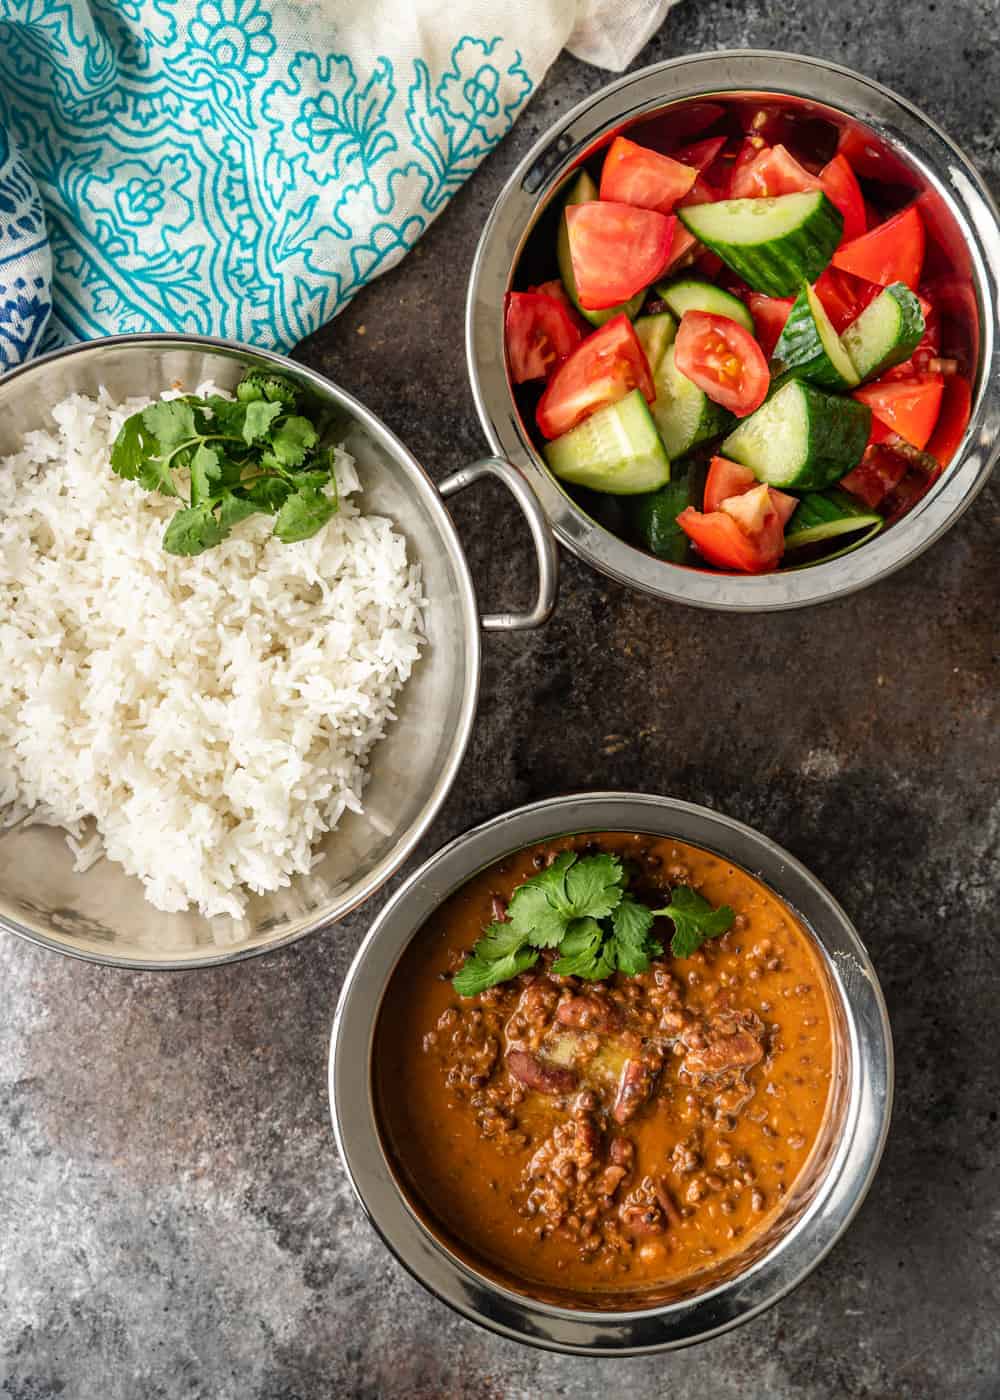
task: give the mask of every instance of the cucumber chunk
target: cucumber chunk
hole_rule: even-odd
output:
[[[824,271],[840,241],[844,217],[821,190],[799,193],[756,199],[737,199],[679,209],[679,217],[692,234],[713,251],[753,289],[775,297],[796,296],[803,281],[812,282]]]
[[[616,306],[599,310],[586,309],[580,304],[573,272],[568,230],[564,212],[560,216],[557,244],[557,261],[561,279],[576,309],[594,326],[599,327],[623,311],[631,320],[640,313],[645,297],[645,292],[639,292],[628,301]],[[598,186],[586,170],[581,170],[563,202],[563,207],[596,201],[599,196]]]
[[[569,432],[545,445],[544,454],[551,470],[560,479],[598,491],[622,496],[657,490],[671,478],[669,458],[640,390],[636,389],[622,400],[598,410]]]
[[[723,455],[750,468],[759,480],[780,488],[823,490],[847,474],[861,460],[870,434],[871,414],[867,406],[847,397],[833,397],[799,380],[788,381],[754,413],[742,421],[721,446]]]
[[[639,316],[634,323],[634,328],[654,376],[659,368],[667,351],[674,341],[677,331],[677,319],[669,310],[652,314]]]
[[[843,344],[851,359],[860,380],[876,377],[885,370],[908,359],[925,334],[925,319],[918,298],[903,282],[897,282],[885,288],[843,333]]]
[[[754,333],[754,323],[749,309],[739,298],[709,282],[699,279],[688,278],[669,283],[656,284],[655,292],[680,319],[687,311],[695,310],[723,316],[735,321],[752,334]]]
[[[786,550],[793,550],[848,534],[864,531],[864,539],[869,538],[880,530],[885,523],[882,516],[861,504],[845,491],[835,488],[824,492],[808,492],[802,498],[785,532]]]
[[[701,501],[694,496],[694,471],[686,471],[657,491],[628,498],[625,506],[626,518],[630,532],[642,547],[659,558],[676,563],[688,562],[690,555],[690,540],[677,524],[677,516],[689,506],[698,506]]]
[[[778,361],[783,375],[833,389],[853,388],[859,381],[852,359],[837,334],[821,302],[812,288],[805,284],[797,296],[773,353],[774,360]]]
[[[700,443],[726,432],[733,421],[733,416],[711,399],[675,367],[675,347],[671,345],[653,378],[657,397],[652,407],[652,414],[670,459],[682,456]]]

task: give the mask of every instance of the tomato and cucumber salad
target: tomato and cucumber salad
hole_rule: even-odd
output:
[[[548,466],[607,527],[667,561],[751,575],[817,563],[858,547],[913,508],[952,460],[965,434],[971,407],[971,366],[960,352],[942,347],[943,307],[926,263],[932,247],[916,200],[881,211],[883,190],[854,171],[849,148],[813,153],[798,148],[785,123],[756,119],[737,126],[726,112],[709,132],[662,150],[619,135],[606,149],[599,170],[580,169],[563,192],[549,281],[509,292],[504,313],[508,366],[526,418],[533,415]]]

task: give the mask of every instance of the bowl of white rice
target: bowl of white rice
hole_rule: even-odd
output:
[[[540,626],[555,599],[556,551],[535,498],[515,468],[491,458],[434,484],[399,440],[363,406],[325,378],[289,360],[228,342],[192,336],[146,335],[92,341],[30,362],[0,380],[0,927],[66,953],[118,965],[159,968],[203,966],[260,953],[335,922],[373,893],[402,864],[443,803],[464,756],[478,700],[481,628]],[[126,418],[162,395],[232,391],[247,369],[257,367],[286,374],[331,415],[338,511],[313,537],[288,544],[274,538],[269,516],[251,515],[218,545],[191,559],[162,548],[164,524],[177,505],[110,470],[110,448]],[[498,476],[514,493],[531,529],[539,562],[539,599],[531,613],[480,618],[467,559],[442,498],[486,475]]]

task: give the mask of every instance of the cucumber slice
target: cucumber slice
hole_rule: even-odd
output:
[[[586,309],[579,302],[572,265],[567,224],[564,213],[561,212],[557,240],[557,261],[561,279],[575,307],[593,326],[600,327],[615,316],[624,312],[632,320],[640,313],[645,297],[645,292],[639,292],[628,301],[614,307],[597,310]],[[563,202],[563,207],[595,201],[599,198],[598,186],[586,170],[581,170]]]
[[[867,406],[851,398],[830,396],[799,380],[789,381],[751,415],[743,420],[722,444],[722,454],[750,468],[759,480],[780,488],[821,490],[836,482],[856,466],[864,452],[870,432],[871,414]]]
[[[686,563],[690,556],[690,541],[677,524],[677,517],[686,507],[699,505],[694,494],[694,473],[689,471],[672,480],[657,491],[628,498],[625,508],[627,521],[630,532],[644,549],[660,558],[676,563]]]
[[[673,344],[677,330],[677,319],[669,310],[652,314],[639,316],[634,323],[634,329],[646,356],[651,371],[655,376],[669,347]]]
[[[862,505],[845,491],[835,488],[824,492],[808,492],[802,498],[785,531],[786,550],[792,550],[864,530],[864,539],[868,539],[880,530],[884,524],[884,517]]]
[[[656,396],[652,409],[653,417],[670,459],[682,456],[700,443],[726,432],[733,421],[733,416],[712,400],[675,367],[675,347],[671,345],[654,377]]]
[[[853,388],[859,381],[853,362],[835,330],[821,302],[811,287],[806,283],[797,296],[773,353],[773,358],[780,363],[781,372],[788,377],[803,379],[815,384],[833,389]]]
[[[861,380],[876,377],[885,370],[908,359],[923,337],[926,328],[924,316],[918,298],[903,282],[897,282],[885,288],[844,332],[843,343]]]
[[[737,199],[679,209],[678,214],[689,231],[757,291],[776,297],[795,296],[804,281],[813,282],[828,264],[839,243],[843,228],[843,216],[821,190],[755,199]]]
[[[655,292],[680,319],[690,309],[728,317],[754,334],[754,323],[749,309],[740,299],[707,281],[692,278],[678,280],[672,283],[657,284]]]
[[[560,479],[598,491],[621,495],[631,495],[656,490],[670,479],[670,462],[641,391],[636,389],[623,399],[599,410],[567,433],[547,444],[544,450],[550,469]]]

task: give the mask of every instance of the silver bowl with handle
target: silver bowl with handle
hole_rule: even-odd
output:
[[[120,336],[81,344],[32,361],[0,378],[0,457],[16,451],[25,432],[51,426],[50,407],[72,393],[95,395],[102,386],[115,398],[153,396],[175,382],[191,389],[208,380],[232,389],[248,366],[262,365],[291,376],[337,413],[345,426],[344,445],[357,458],[364,510],[387,515],[405,536],[411,560],[420,562],[428,604],[425,649],[398,701],[398,718],[372,752],[362,815],[348,813],[318,847],[322,858],[312,871],[274,894],[252,897],[243,918],[160,912],[145,900],[141,883],[106,859],[78,874],[61,830],[25,823],[0,832],[0,927],[53,949],[101,962],[143,968],[185,968],[225,962],[281,946],[336,921],[369,896],[399,868],[436,815],[452,785],[466,749],[477,707],[481,659],[480,630],[535,628],[545,622],[555,603],[558,564],[555,546],[535,496],[516,467],[491,457],[455,472],[436,486],[401,441],[356,399],[320,375],[284,357],[226,341],[191,335]],[[530,528],[538,561],[538,598],[530,612],[480,615],[468,561],[444,500],[487,476],[500,480],[512,492]]]
[[[466,313],[467,362],[478,412],[491,448],[522,468],[538,493],[560,542],[587,563],[620,583],[660,598],[718,610],[757,611],[788,609],[831,600],[864,587],[911,562],[955,523],[983,486],[1000,447],[1000,217],[989,192],[967,157],[931,120],[908,101],[866,77],[823,60],[775,52],[742,50],[683,57],[630,74],[586,99],[557,122],[522,160],[499,196],[483,230],[470,277]],[[929,235],[973,292],[964,314],[971,322],[963,355],[974,374],[971,419],[960,450],[933,488],[906,517],[851,554],[811,567],[754,577],[729,575],[661,561],[612,534],[586,512],[547,469],[531,424],[521,415],[506,368],[503,327],[503,298],[518,277],[536,283],[555,275],[554,212],[574,172],[622,133],[653,146],[679,133],[678,145],[701,134],[683,123],[707,103],[782,110],[830,135],[849,134],[863,153],[866,172],[915,195]],[[553,248],[546,265],[533,236],[536,232]]]
[[[822,1260],[854,1219],[874,1178],[888,1134],[893,1098],[893,1050],[888,1016],[877,977],[862,942],[843,910],[814,876],[783,848],[750,827],[700,806],[662,796],[624,792],[592,792],[552,798],[507,812],[451,841],[414,872],[377,916],[352,962],[335,1014],[329,1056],[329,1093],[334,1133],[350,1182],[372,1224],[405,1268],[435,1295],[465,1317],[509,1338],[556,1351],[603,1356],[667,1350],[704,1340],[749,1320],[796,1286]],[[824,1123],[812,1155],[792,1188],[785,1210],[745,1254],[727,1262],[718,1278],[706,1273],[687,1297],[667,1303],[603,1311],[588,1307],[583,1296],[578,1307],[557,1306],[508,1287],[461,1258],[409,1200],[382,1139],[375,1094],[374,1058],[379,1010],[393,972],[410,942],[449,896],[480,871],[516,851],[557,836],[588,831],[619,831],[673,838],[714,852],[760,879],[793,909],[813,936],[826,977],[833,1019],[835,1071]]]

